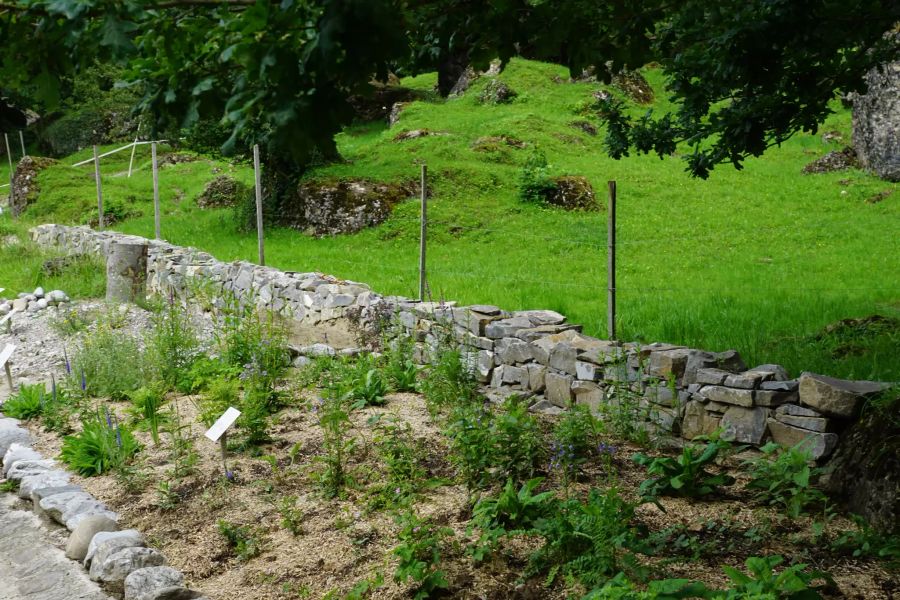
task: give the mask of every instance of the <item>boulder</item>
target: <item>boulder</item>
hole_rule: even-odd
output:
[[[722,438],[741,443],[760,445],[766,433],[769,410],[761,407],[747,408],[740,406],[733,406],[724,413],[721,423],[723,429]]]
[[[872,171],[880,177],[892,181],[900,181],[900,60],[873,69],[866,74],[867,93],[853,96],[853,143],[859,160],[863,167]],[[899,38],[900,34],[893,34]]]
[[[79,485],[67,485],[39,487],[32,490],[29,497],[31,499],[34,513],[40,516],[44,515],[44,511],[40,507],[40,503],[44,498],[58,494],[84,491]]]
[[[20,481],[18,493],[20,498],[26,499],[31,497],[35,490],[42,488],[55,488],[69,485],[70,476],[67,472],[59,470],[50,470],[37,474],[23,477]],[[39,514],[44,513],[36,507],[35,512]]]
[[[38,173],[59,162],[50,158],[29,156],[25,155],[16,166],[13,177],[14,194],[10,202],[11,213],[15,217],[23,213],[28,206],[36,200],[39,194],[39,188],[37,179]]]
[[[382,223],[389,217],[394,206],[415,193],[415,187],[397,184],[377,182],[363,179],[342,180],[309,180],[301,182],[294,197],[283,205],[275,217],[277,224],[307,232],[319,236],[353,233]]]
[[[889,386],[879,382],[842,380],[812,373],[805,372],[801,375],[799,385],[800,403],[829,416],[848,419],[857,416],[865,399],[881,392]]]
[[[773,441],[786,448],[790,448],[802,443],[802,448],[810,453],[812,459],[817,460],[830,455],[838,443],[838,434],[816,432],[796,427],[779,421],[770,417],[767,422],[769,431]]]
[[[143,547],[125,547],[101,560],[99,554],[92,561],[89,573],[90,579],[110,584],[116,589],[123,584],[128,575],[137,570],[142,568],[163,566],[166,561],[162,554],[154,549]]]
[[[748,408],[753,406],[754,391],[752,390],[730,388],[722,386],[706,386],[698,393],[710,401],[740,406]]]
[[[32,442],[31,436],[27,430],[16,425],[12,426],[5,426],[0,422],[0,455],[5,455],[6,453],[13,444],[18,444],[26,446],[30,446]]]
[[[28,446],[17,443],[12,443],[3,457],[3,468],[2,473],[6,477],[15,462],[25,460],[34,461],[41,460],[43,457],[38,453]]]
[[[483,104],[495,105],[509,103],[518,95],[515,91],[506,84],[498,79],[495,78],[488,81],[478,96],[478,101]]]
[[[87,569],[91,566],[95,558],[99,558],[102,561],[119,550],[130,547],[145,547],[145,542],[141,533],[133,529],[128,530],[109,532],[100,532],[95,535],[90,542],[88,548],[83,564]]]
[[[67,558],[81,562],[84,560],[91,541],[97,533],[104,532],[112,532],[118,529],[116,522],[104,515],[92,515],[82,520],[72,532],[67,543],[65,554]]]
[[[584,176],[561,176],[552,179],[552,184],[544,194],[544,199],[548,204],[572,211],[598,211],[603,208],[598,202],[591,184]]]
[[[19,481],[26,477],[43,474],[52,469],[55,463],[51,460],[43,459],[37,460],[20,460],[10,465],[9,469],[6,473],[6,478],[12,480]]]
[[[251,189],[228,175],[220,175],[206,184],[201,194],[197,199],[197,205],[201,208],[219,208],[233,206],[243,201],[251,195]]]
[[[612,77],[612,85],[618,88],[638,104],[645,105],[652,104],[655,96],[652,87],[638,70],[623,70]]]
[[[124,580],[124,600],[158,600],[160,591],[182,586],[184,579],[183,575],[177,570],[167,566],[156,566],[138,569],[130,573]]]
[[[851,147],[848,146],[838,151],[832,151],[813,161],[803,167],[802,174],[817,174],[833,172],[848,169],[852,167],[858,167],[859,163],[856,151]]]
[[[179,586],[173,586],[160,589],[146,599],[148,600],[208,600],[202,593]]]
[[[40,507],[48,517],[61,524],[65,523],[63,516],[66,512],[86,502],[96,502],[90,494],[81,490],[80,492],[71,492],[52,495],[41,500]]]

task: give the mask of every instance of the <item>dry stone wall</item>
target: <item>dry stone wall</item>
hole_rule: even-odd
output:
[[[30,232],[38,244],[63,248],[69,252],[104,254],[113,240],[142,240],[149,243],[147,285],[152,292],[189,296],[197,285],[230,292],[245,301],[287,314],[294,327],[294,342],[300,355],[322,352],[322,345],[299,347],[305,342],[324,342],[332,347],[347,348],[357,344],[351,331],[370,328],[387,314],[399,324],[391,331],[415,339],[417,360],[426,363],[443,340],[449,339],[466,349],[466,361],[493,402],[514,394],[529,398],[532,411],[559,413],[576,403],[601,414],[606,407],[629,403],[640,424],[655,432],[691,439],[720,429],[734,441],[759,446],[770,440],[790,447],[804,440],[817,460],[829,457],[839,443],[840,433],[857,419],[864,400],[888,387],[886,383],[840,380],[807,372],[794,379],[782,366],[767,364],[749,368],[736,351],[714,352],[661,343],[645,345],[597,339],[583,334],[579,325],[568,323],[564,315],[548,310],[507,311],[492,305],[457,306],[452,302],[422,302],[374,293],[367,285],[317,273],[286,272],[241,261],[223,263],[205,252],[111,232],[97,232],[87,228],[43,224]]]

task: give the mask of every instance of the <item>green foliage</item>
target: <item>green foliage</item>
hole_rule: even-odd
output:
[[[384,468],[380,481],[376,486],[376,494],[371,502],[372,508],[381,508],[409,504],[426,479],[428,473],[421,464],[425,452],[422,443],[413,437],[411,425],[398,421],[381,424],[375,437],[376,446]]]
[[[42,422],[45,429],[60,434],[65,435],[71,432],[70,420],[73,415],[79,408],[78,403],[69,393],[66,389],[57,385],[54,378],[51,387],[51,393],[45,398],[42,409]]]
[[[240,383],[235,379],[224,376],[206,381],[205,389],[200,398],[199,404],[201,421],[209,428],[230,406],[238,407],[240,394]]]
[[[470,371],[466,368],[463,353],[457,349],[451,349],[446,345],[442,345],[427,371],[420,386],[420,390],[424,395],[429,410],[434,415],[437,411],[473,402],[478,396],[477,391],[477,385]]]
[[[84,338],[83,345],[75,352],[72,362],[73,375],[77,380],[83,377],[86,394],[95,397],[109,397],[113,399],[123,399],[131,392],[140,388],[145,380],[145,369],[144,356],[136,339],[118,330],[115,314],[109,314],[97,322],[96,330]],[[73,387],[80,385],[79,381]]]
[[[815,580],[825,578],[825,574],[817,571],[810,573],[805,572],[806,565],[798,564],[787,567],[777,573],[773,570],[785,560],[780,556],[775,555],[766,557],[751,557],[746,560],[747,574],[728,566],[722,567],[732,582],[732,587],[724,592],[713,594],[714,598],[725,600],[755,600],[759,599],[798,600],[814,600],[822,597],[810,584]]]
[[[139,426],[146,426],[155,445],[159,445],[160,439],[160,425],[165,422],[166,415],[160,411],[165,399],[165,393],[157,386],[144,386],[130,393],[129,396],[132,406],[130,413]]]
[[[692,582],[685,579],[671,579],[650,581],[645,590],[641,590],[628,580],[623,572],[618,574],[598,588],[593,589],[580,600],[677,600],[685,598],[703,598],[708,597],[709,590],[701,583]]]
[[[531,478],[542,456],[543,451],[538,424],[534,416],[528,412],[526,403],[513,396],[506,400],[500,410],[495,413],[485,407],[473,404],[457,406],[450,415],[445,433],[450,438],[451,460],[457,467],[465,482],[472,487],[481,487],[493,481],[504,481],[509,478],[518,483]]]
[[[441,555],[441,546],[453,533],[451,529],[438,526],[428,519],[420,519],[415,513],[410,511],[399,518],[400,529],[398,536],[400,543],[392,553],[400,559],[394,574],[394,580],[402,584],[411,579],[417,584],[414,597],[417,600],[427,599],[435,592],[448,587],[445,573],[440,569]]]
[[[56,316],[50,319],[49,323],[52,328],[63,337],[68,337],[86,330],[93,321],[82,308],[59,308]]]
[[[536,204],[543,203],[556,186],[549,174],[550,166],[544,152],[535,149],[527,158],[520,172],[519,179],[519,196],[523,201]]]
[[[81,475],[86,476],[100,475],[124,466],[140,451],[140,445],[127,427],[113,422],[108,415],[105,419],[99,415],[91,416],[83,422],[81,432],[64,437],[60,458],[71,468]]]
[[[360,379],[356,381],[351,390],[351,395],[353,399],[360,401],[363,405],[380,406],[386,403],[385,395],[388,393],[388,387],[379,369],[375,368],[371,368],[366,371],[364,376]]]
[[[748,468],[751,480],[747,485],[748,489],[754,490],[756,499],[767,504],[781,506],[789,517],[798,517],[808,505],[824,503],[826,497],[822,492],[812,487],[812,480],[822,473],[822,469],[809,467],[812,460],[811,455],[802,442],[790,449],[783,449],[777,444],[771,442],[760,448],[765,456],[743,463]]]
[[[531,572],[542,572],[549,569],[546,583],[551,584],[558,574],[573,578],[590,588],[598,585],[632,563],[627,547],[634,538],[632,522],[635,506],[620,497],[616,488],[611,488],[604,493],[592,488],[585,503],[572,499],[564,501],[546,518],[535,523],[535,530],[544,540],[544,545],[531,556],[530,563]]]
[[[241,413],[236,423],[239,429],[243,433],[244,437],[242,444],[244,448],[254,447],[268,442],[271,438],[268,432],[271,409],[268,394],[258,388],[248,387],[244,391],[240,407]]]
[[[151,329],[147,337],[146,344],[148,361],[152,363],[161,380],[171,389],[183,386],[182,382],[188,379],[193,363],[197,356],[199,345],[198,337],[187,307],[181,305],[171,294],[167,301],[161,302],[151,314]]]
[[[260,529],[245,525],[237,525],[221,519],[217,521],[217,530],[224,538],[229,547],[233,550],[234,554],[239,561],[244,562],[253,558],[260,554],[265,543],[262,530]]]
[[[383,371],[391,389],[396,392],[409,392],[416,391],[419,369],[413,360],[413,340],[407,336],[399,336],[388,345],[384,353],[386,360]]]
[[[304,516],[303,511],[297,507],[297,497],[289,495],[281,498],[278,502],[277,509],[282,518],[281,525],[293,535],[298,536],[304,532],[302,527]]]
[[[653,501],[660,496],[665,495],[682,496],[694,498],[704,496],[716,492],[719,487],[734,484],[734,478],[726,474],[712,474],[705,468],[715,461],[720,452],[731,448],[730,443],[719,439],[713,439],[708,442],[705,447],[694,444],[685,446],[679,458],[663,457],[654,458],[640,453],[633,455],[634,462],[646,467],[648,474],[654,477],[641,483],[640,492],[644,501]]]
[[[323,429],[324,441],[323,439],[324,456],[317,457],[322,466],[321,470],[314,474],[325,496],[332,498],[339,496],[350,481],[350,475],[347,471],[347,457],[355,447],[357,441],[349,434],[352,426],[349,416],[351,408],[348,397],[330,393],[317,401],[313,407],[318,419],[319,426]]]
[[[559,470],[562,474],[566,487],[577,475],[582,465],[586,463],[589,457],[595,449],[597,437],[600,430],[600,424],[593,416],[587,406],[577,405],[570,408],[559,420],[554,428],[550,452],[550,471]]]
[[[174,509],[181,503],[181,498],[177,491],[173,489],[171,481],[161,481],[157,483],[156,494],[156,506],[162,511],[169,511]]]
[[[875,557],[886,562],[894,567],[900,567],[900,537],[881,532],[871,527],[862,516],[852,515],[856,529],[843,531],[830,545],[833,551],[843,554],[848,554],[856,558]]]
[[[46,386],[42,383],[37,384],[24,384],[20,385],[18,393],[7,399],[2,405],[3,414],[8,417],[24,420],[36,419],[42,415],[44,409],[46,390]]]
[[[552,491],[533,494],[541,484],[544,478],[534,478],[524,483],[518,491],[510,478],[500,493],[495,497],[489,496],[481,498],[475,505],[469,529],[478,528],[480,532],[478,540],[469,548],[469,552],[476,561],[481,561],[493,551],[502,537],[519,532],[527,532],[533,530],[538,521],[548,517],[556,508],[557,504]]]
[[[210,387],[223,380],[235,380],[242,373],[242,369],[226,363],[220,359],[206,356],[199,356],[192,364],[187,374],[179,386],[179,391],[186,393],[194,393],[206,390]]]

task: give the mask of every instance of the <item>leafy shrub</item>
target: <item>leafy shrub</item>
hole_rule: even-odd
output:
[[[237,379],[242,372],[242,368],[230,365],[219,359],[205,356],[200,356],[192,363],[190,368],[179,384],[179,391],[186,393],[195,393],[199,391],[204,391],[214,383],[223,379]]]
[[[586,502],[570,499],[563,502],[547,518],[538,520],[534,530],[544,538],[544,545],[530,557],[530,572],[540,572],[550,567],[546,582],[552,583],[558,574],[573,578],[588,587],[597,586],[633,562],[627,548],[634,538],[634,532],[631,525],[634,515],[635,505],[622,499],[614,487],[604,493],[592,488]]]
[[[323,444],[325,455],[317,458],[323,465],[321,470],[314,475],[326,496],[331,498],[339,496],[350,479],[346,464],[347,456],[355,446],[355,440],[350,434],[352,424],[349,418],[349,397],[332,394],[327,395],[313,407],[318,416],[319,424],[323,429],[324,439]]]
[[[395,339],[393,343],[389,345],[385,353],[386,361],[384,368],[384,374],[392,390],[396,392],[409,392],[416,391],[419,368],[413,360],[413,343],[410,337],[402,336]]]
[[[259,555],[261,553],[264,542],[261,530],[248,526],[236,525],[220,519],[217,523],[218,532],[224,537],[229,547],[233,549],[235,555],[239,561],[244,562]]]
[[[294,536],[302,535],[303,531],[302,525],[303,519],[303,511],[297,507],[297,496],[283,496],[278,503],[278,511],[282,518],[281,525]]]
[[[141,387],[145,379],[143,355],[136,339],[115,329],[115,322],[105,319],[99,322],[96,330],[92,335],[85,337],[83,345],[75,354],[73,361],[73,373],[82,379],[75,386],[83,384],[83,392],[94,397],[109,397],[115,399],[123,399],[131,392]]]
[[[619,573],[601,587],[595,588],[580,600],[677,600],[685,598],[704,598],[709,596],[709,590],[701,583],[694,582],[684,579],[671,579],[652,581],[648,582],[645,590],[641,590],[628,580],[624,573]]]
[[[826,498],[824,494],[811,486],[811,481],[821,473],[822,469],[810,468],[811,456],[808,450],[803,450],[802,443],[780,452],[781,448],[778,444],[768,443],[760,449],[765,456],[744,463],[749,469],[751,480],[746,487],[755,491],[756,500],[772,505],[781,505],[790,517],[798,517],[804,509],[811,504],[823,502]]]
[[[26,384],[21,385],[18,393],[6,400],[2,405],[2,411],[5,416],[23,420],[28,420],[35,419],[41,416],[44,408],[46,389],[44,383],[30,385]]]
[[[216,329],[215,336],[221,352],[221,358],[226,364],[242,369],[241,379],[268,391],[273,391],[275,383],[282,375],[290,362],[290,355],[287,347],[285,327],[276,314],[268,310],[258,311],[255,306],[247,304],[242,305],[234,296],[226,298],[226,305],[222,308],[222,324]]]
[[[73,412],[78,409],[78,403],[69,394],[66,389],[58,386],[53,379],[51,386],[51,392],[49,396],[45,398],[42,409],[42,420],[45,430],[54,432],[65,435],[71,432],[70,422]]]
[[[140,446],[128,428],[114,423],[107,413],[105,420],[98,416],[84,421],[82,432],[64,437],[60,459],[81,475],[88,476],[99,475],[123,467],[140,451]]]
[[[856,526],[855,530],[843,531],[830,545],[833,551],[859,558],[873,557],[883,560],[896,567],[900,566],[900,538],[896,535],[889,535],[878,531],[870,526],[863,517],[856,515],[850,515]]]
[[[477,385],[470,371],[466,368],[463,353],[457,349],[451,349],[442,345],[420,385],[420,390],[424,395],[429,411],[434,414],[441,410],[461,405],[471,404],[478,398]]]
[[[159,377],[171,389],[178,387],[181,382],[189,377],[190,368],[197,356],[199,345],[197,333],[186,308],[177,303],[174,295],[170,295],[166,301],[157,306],[151,317],[151,329],[147,337],[146,344],[148,359],[152,364]]]
[[[705,447],[690,445],[684,447],[682,453],[678,458],[664,457],[653,458],[640,453],[633,455],[634,462],[646,467],[649,475],[656,476],[641,483],[640,492],[643,499],[652,500],[663,495],[683,496],[695,498],[713,493],[721,486],[734,484],[734,478],[726,474],[712,474],[704,468],[713,462],[721,451],[731,449],[730,443],[717,439],[709,440]]]
[[[745,562],[749,575],[727,565],[723,569],[732,582],[732,587],[724,592],[716,592],[711,597],[724,600],[754,600],[759,599],[808,600],[818,599],[822,596],[809,585],[816,579],[827,579],[826,574],[816,571],[809,573],[805,572],[806,565],[798,564],[787,567],[777,574],[773,569],[783,562],[783,557],[776,555],[765,557],[750,557]]]
[[[250,387],[244,391],[240,407],[241,413],[236,422],[237,426],[244,436],[242,446],[246,448],[257,446],[270,441],[271,438],[268,433],[270,408],[268,395],[263,391],[257,388]]]
[[[161,424],[165,421],[166,415],[160,412],[161,407],[165,400],[165,393],[157,386],[144,386],[128,394],[132,404],[130,412],[133,419],[140,425],[146,426],[155,445],[159,444],[160,439],[159,434]]]
[[[538,149],[529,154],[521,170],[519,177],[519,197],[526,202],[537,204],[543,203],[549,194],[553,192],[556,186],[549,174],[550,167],[545,154]]]
[[[372,502],[373,509],[387,506],[408,504],[412,499],[426,477],[427,473],[420,463],[424,451],[420,444],[413,438],[411,426],[407,423],[391,423],[381,426],[374,440],[384,467],[381,483],[376,487],[377,492]]]
[[[548,517],[556,507],[555,495],[550,491],[534,494],[535,489],[543,482],[543,478],[534,478],[524,483],[518,490],[511,479],[507,481],[502,491],[495,497],[484,497],[477,502],[473,510],[473,517],[470,523],[469,531],[476,527],[480,530],[479,540],[468,550],[475,560],[483,560],[496,546],[501,537],[519,532],[532,531],[539,520]]]
[[[537,420],[527,410],[527,406],[516,397],[510,397],[496,414],[482,406],[470,405],[458,406],[451,415],[445,432],[451,440],[451,459],[468,485],[475,487],[483,486],[493,481],[504,481],[510,478],[517,483],[531,478],[541,457],[542,447]]]
[[[401,584],[411,579],[418,585],[414,596],[415,600],[422,600],[430,597],[433,592],[449,587],[445,573],[439,568],[441,557],[441,546],[446,538],[452,536],[452,529],[439,527],[429,520],[418,518],[412,511],[399,518],[401,529],[398,535],[400,543],[392,552],[400,559],[394,574],[394,580]]]
[[[550,471],[557,470],[562,473],[566,487],[577,475],[582,465],[586,463],[595,447],[595,441],[599,432],[599,423],[592,415],[587,406],[578,405],[573,407],[563,415],[554,428],[551,444],[550,457]]]
[[[355,382],[351,390],[351,396],[356,400],[360,401],[363,405],[374,406],[380,406],[386,403],[385,395],[388,393],[388,387],[380,371],[376,368],[370,368],[365,373],[363,377]]]

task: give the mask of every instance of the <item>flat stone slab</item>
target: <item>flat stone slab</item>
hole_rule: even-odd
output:
[[[852,418],[858,415],[865,399],[881,392],[890,387],[885,383],[866,381],[858,381],[842,380],[812,373],[806,372],[801,375],[799,385],[800,403],[810,407],[829,416],[841,418]]]
[[[90,566],[89,577],[94,581],[100,581],[110,584],[123,584],[128,575],[141,568],[163,566],[166,560],[161,553],[154,549],[145,547],[125,547],[101,560],[99,554],[95,556]]]
[[[31,461],[43,460],[42,456],[31,448],[18,443],[14,443],[9,448],[3,458],[3,475],[6,476],[9,471],[13,466],[15,462],[24,460]]]
[[[61,524],[66,524],[63,516],[66,511],[73,507],[77,506],[83,502],[94,501],[94,498],[87,492],[82,491],[80,492],[71,492],[53,495],[45,498],[40,502],[41,509],[45,512],[48,517]]]
[[[139,531],[132,529],[114,532],[101,532],[96,534],[89,544],[87,552],[85,556],[84,563],[85,567],[90,567],[95,556],[100,556],[104,559],[117,550],[128,547],[142,547],[146,545],[142,534]]]
[[[790,448],[802,443],[801,448],[809,452],[812,459],[817,460],[830,455],[838,444],[838,435],[834,433],[821,433],[799,428],[781,422],[771,417],[767,422],[768,428],[773,440],[785,448]]]
[[[124,580],[124,600],[156,600],[162,590],[181,587],[184,580],[182,573],[177,570],[167,566],[158,566],[138,569],[132,572]]]
[[[78,492],[84,491],[80,486],[74,485],[63,485],[59,486],[42,487],[32,490],[30,496],[33,506],[33,510],[35,514],[40,515],[46,514],[44,510],[40,508],[40,501],[47,497],[54,495],[63,493]]]
[[[64,486],[69,485],[70,477],[68,473],[60,470],[51,470],[39,474],[23,477],[20,481],[18,495],[24,499],[30,498],[35,489]]]
[[[737,389],[720,386],[706,386],[698,393],[709,400],[715,402],[739,406],[749,408],[754,405],[753,396],[753,390],[745,389]]]

